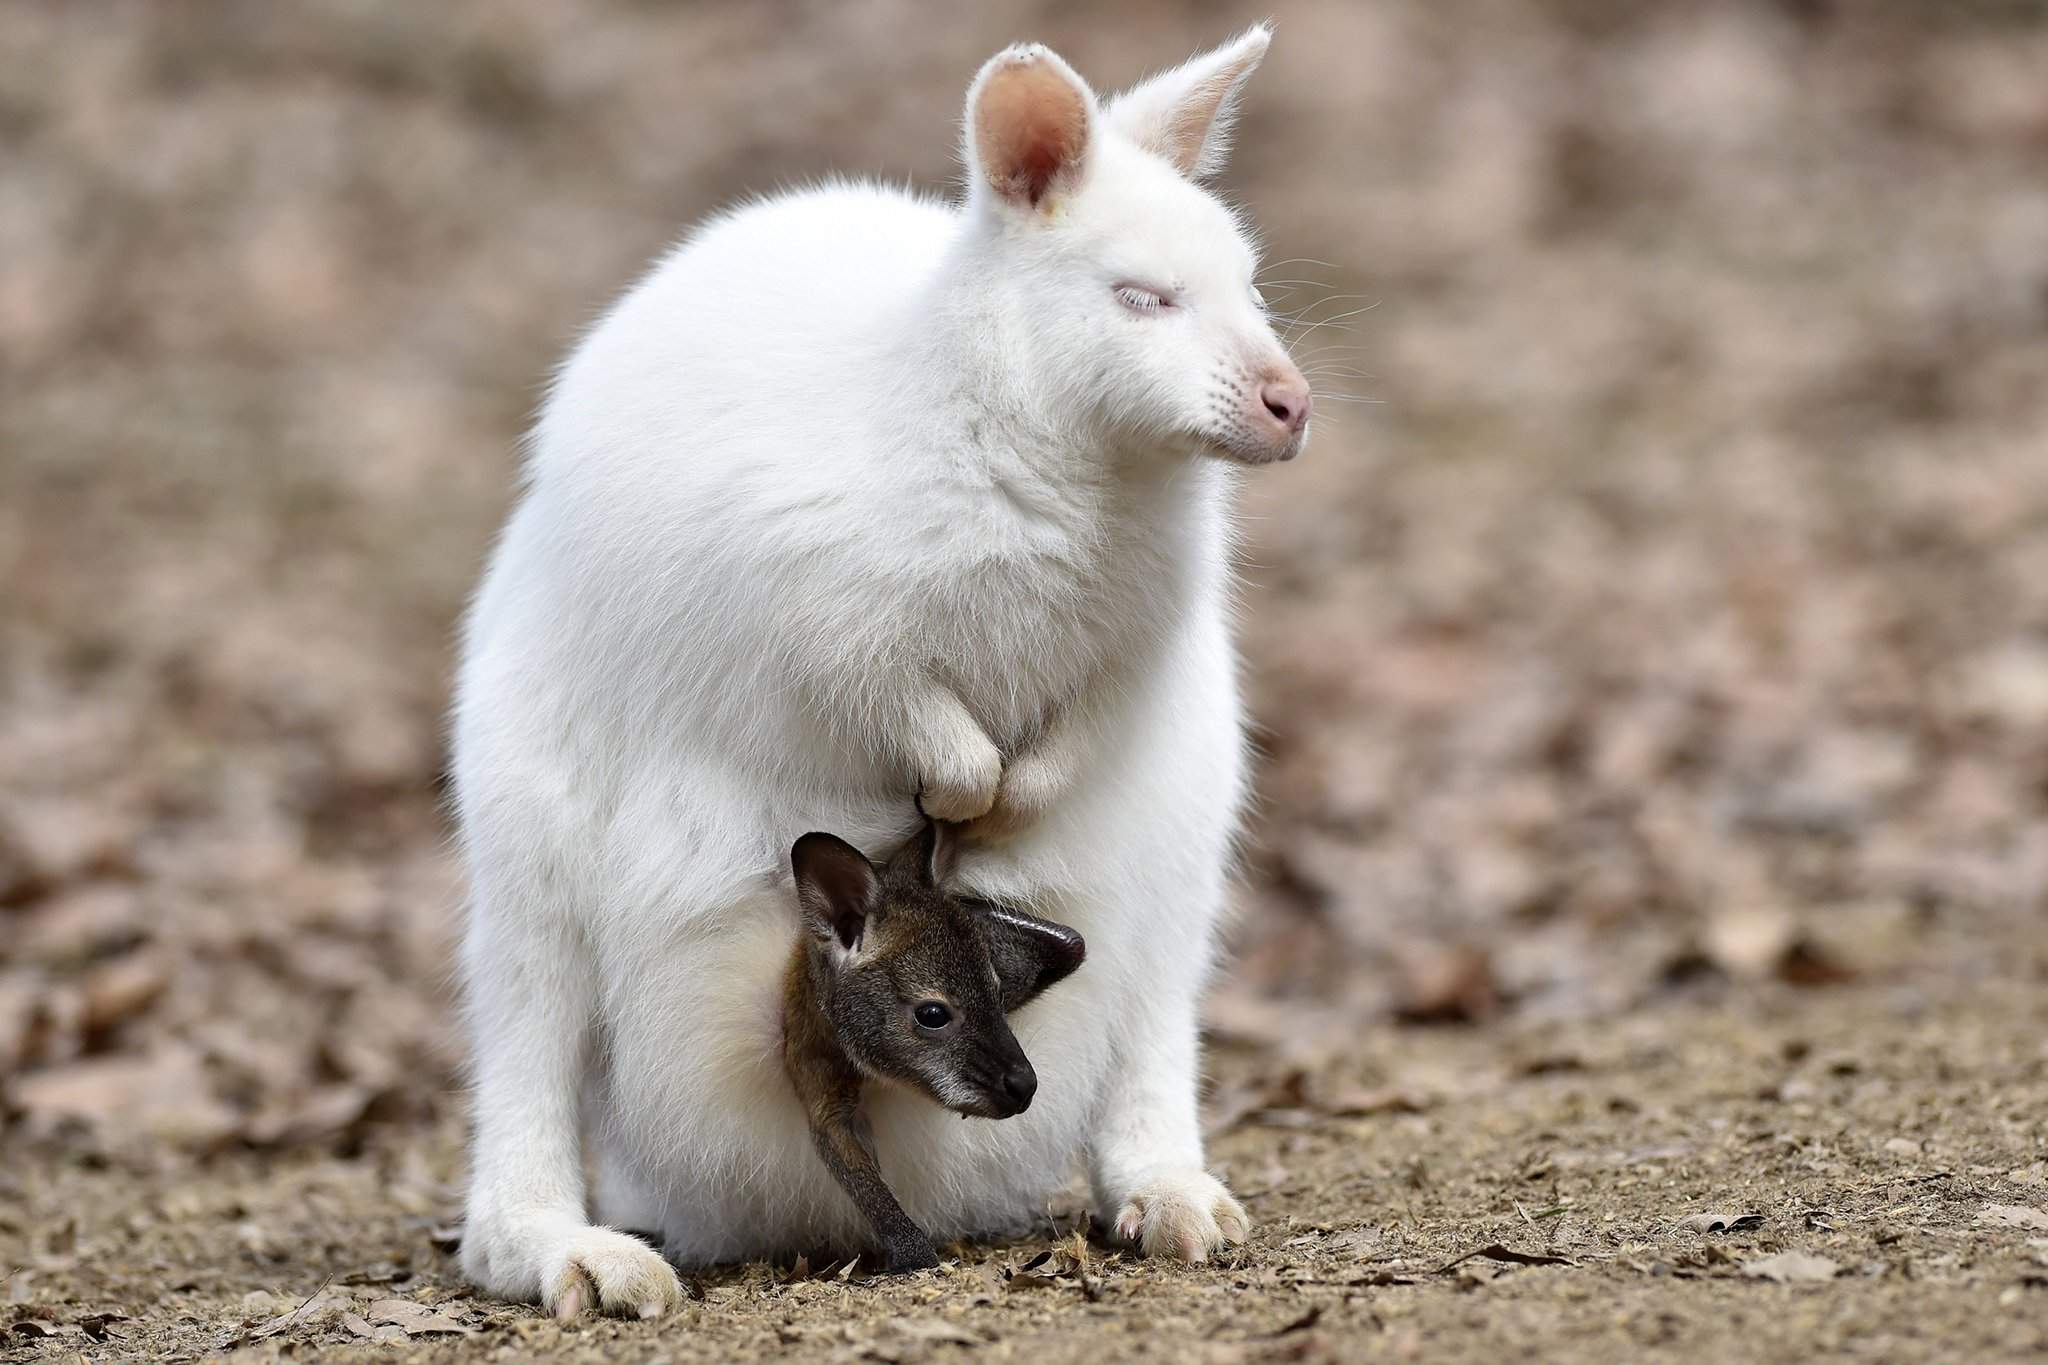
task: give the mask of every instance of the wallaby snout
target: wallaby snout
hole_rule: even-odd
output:
[[[1306,380],[1292,364],[1286,364],[1269,370],[1258,387],[1257,398],[1260,412],[1254,415],[1254,423],[1275,453],[1272,459],[1291,460],[1302,449],[1313,408],[1313,395]]]
[[[1297,435],[1306,425],[1312,410],[1312,395],[1304,379],[1291,371],[1267,380],[1260,388],[1259,396],[1264,409],[1287,435]]]

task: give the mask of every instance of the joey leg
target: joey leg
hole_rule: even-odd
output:
[[[884,1254],[884,1269],[894,1272],[931,1268],[939,1264],[937,1253],[927,1234],[906,1213],[880,1175],[865,1117],[856,1111],[834,1113],[813,1128],[814,1143],[832,1175],[867,1220]]]

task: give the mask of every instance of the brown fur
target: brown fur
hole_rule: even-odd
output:
[[[1004,1118],[1027,1108],[1037,1081],[1005,1017],[1080,965],[1086,946],[1070,928],[941,889],[950,851],[944,830],[931,824],[880,868],[832,835],[808,834],[792,848],[792,864],[805,919],[784,979],[784,1063],[823,1162],[871,1227],[891,1271],[937,1265],[936,1251],[882,1179],[861,1099],[866,1080],[881,1076],[907,1083],[963,1114]],[[941,1005],[949,1018],[940,1029],[919,1024],[919,1009]]]

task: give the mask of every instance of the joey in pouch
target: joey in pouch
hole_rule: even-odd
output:
[[[1081,966],[1086,946],[1074,930],[1020,911],[945,890],[952,849],[947,827],[931,820],[880,867],[847,842],[827,833],[807,833],[792,847],[791,860],[803,920],[785,982],[784,1064],[805,1109],[818,1154],[867,1221],[891,1271],[935,1266],[938,1258],[929,1237],[904,1210],[880,1174],[871,1130],[860,1105],[865,1082],[878,1078],[905,1085],[964,1116],[1003,1119],[1025,1112],[1037,1088],[1037,1077],[1005,1017]]]

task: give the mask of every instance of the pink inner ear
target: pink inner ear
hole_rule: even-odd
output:
[[[1078,166],[1085,149],[1088,129],[1087,96],[1046,63],[1032,62],[998,70],[990,75],[981,91],[976,110],[976,149],[984,174],[998,194],[1037,206],[1059,177]]]

